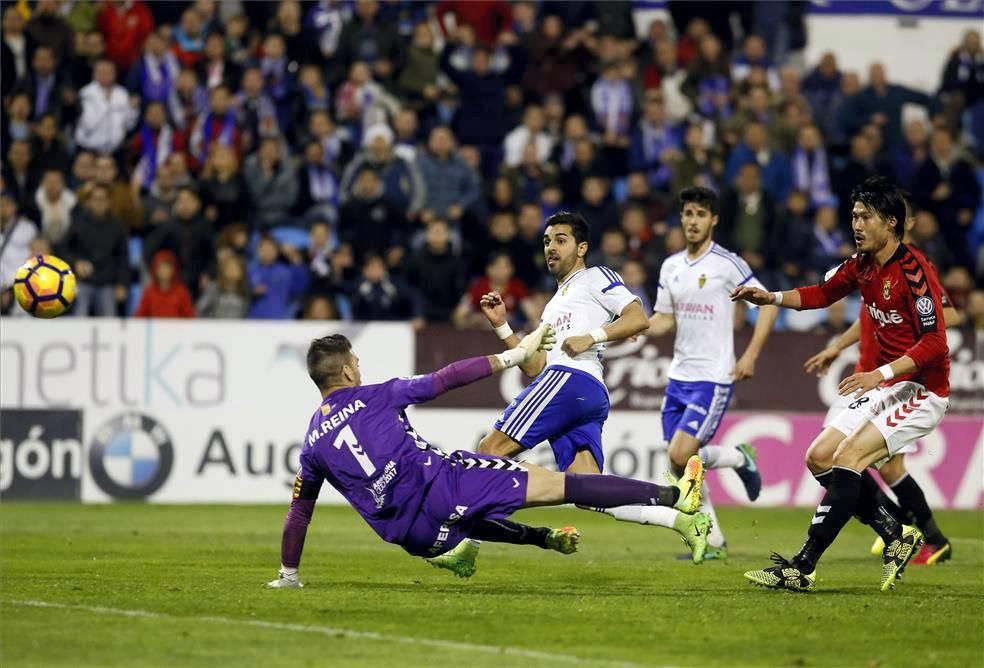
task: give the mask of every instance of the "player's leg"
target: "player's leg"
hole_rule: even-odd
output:
[[[596,474],[568,474],[553,472],[531,464],[521,464],[507,459],[477,456],[461,451],[452,454],[450,467],[439,483],[432,484],[410,533],[402,545],[413,555],[439,554],[426,560],[434,566],[450,570],[460,577],[470,577],[475,571],[475,559],[469,557],[469,548],[462,548],[463,538],[468,534],[505,542],[519,542],[523,530],[513,523],[495,525],[485,520],[501,520],[521,508],[569,503],[599,506],[634,504],[669,504],[687,512],[694,512],[699,504],[700,487],[703,471],[698,458],[689,463],[684,476],[675,486],[661,486],[646,482]],[[567,553],[575,548],[578,537],[575,530],[546,538],[547,548]],[[527,532],[527,545],[534,538]],[[558,545],[550,545],[550,537],[557,541]],[[442,554],[446,546],[455,548]]]
[[[774,555],[777,565],[757,571],[746,572],[745,577],[756,583],[771,587],[807,591],[815,588],[815,574],[817,562],[855,512],[861,485],[860,472],[887,452],[882,436],[870,423],[866,423],[853,434],[842,440],[834,454],[825,494],[812,519],[806,543],[797,555],[789,561]]]
[[[858,509],[856,513],[859,521],[872,527],[879,534],[871,553],[880,557],[885,547],[885,537],[889,535],[890,531],[881,520],[884,511],[901,523],[900,515],[892,511],[894,504],[885,496],[867,470],[861,472]],[[807,450],[806,463],[820,485],[826,489],[831,485],[834,455],[847,436],[841,431],[857,421],[860,413],[848,413],[842,420],[824,429]]]
[[[675,474],[679,470],[680,464],[699,452],[700,448],[714,436],[730,400],[733,387],[707,382],[686,383],[686,407],[672,436],[669,446],[670,465]],[[708,516],[710,523],[710,528],[707,538],[708,547],[704,559],[723,559],[727,557],[726,541],[709,496],[709,489],[704,482],[700,512]],[[674,521],[675,527],[681,520],[678,516]]]
[[[912,564],[932,565],[949,559],[953,551],[949,540],[939,528],[922,490],[906,469],[904,461],[904,453],[892,457],[879,468],[880,475],[898,499],[901,514],[907,524],[913,524],[921,530],[926,542],[919,554],[913,559]]]
[[[469,533],[470,537],[482,541],[499,542],[520,545],[531,545],[560,552],[564,554],[573,554],[577,549],[580,535],[575,527],[565,527],[558,529],[554,529],[547,527],[534,527],[504,519],[483,519],[474,523]]]
[[[807,540],[800,552],[790,561],[778,557],[776,566],[746,573],[745,577],[759,584],[772,587],[808,591],[814,588],[816,564],[853,514],[857,513],[860,519],[886,534],[886,548],[883,558],[882,592],[892,588],[898,573],[908,561],[921,540],[921,534],[913,527],[903,527],[886,512],[873,505],[872,500],[862,499],[862,472],[869,466],[889,455],[889,442],[876,423],[880,416],[880,412],[874,419],[863,424],[849,436],[842,440],[832,459],[833,464],[825,494],[811,522]]]
[[[897,457],[892,457],[875,463],[872,467],[865,471],[865,478],[870,478],[873,485],[873,492],[876,496],[880,505],[898,521],[905,524],[913,524],[912,519],[908,518],[902,508],[881,489],[874,480],[872,469],[876,469],[884,482],[886,474],[891,478],[895,466],[894,461]],[[880,557],[884,550],[885,544],[881,536],[877,536],[870,549],[871,556]],[[888,466],[888,471],[882,474],[882,468]]]
[[[688,463],[681,478],[671,487],[638,480],[610,475],[579,474],[552,472],[544,468],[526,464],[528,472],[525,507],[551,506],[571,503],[583,506],[607,508],[627,505],[670,506],[687,513],[695,513],[700,502],[700,486],[703,479],[703,469],[698,458],[694,457]]]
[[[700,446],[699,455],[706,470],[730,468],[734,470],[742,482],[750,501],[756,501],[761,491],[761,475],[757,466],[757,453],[754,447],[747,443],[743,443],[736,446],[724,446],[711,444]]]
[[[822,431],[808,449],[806,456],[806,465],[820,485],[827,489],[830,482],[830,474],[833,464],[833,456],[841,442],[849,435],[853,433],[866,421],[873,417],[872,407],[879,403],[882,397],[882,390],[877,389],[858,399],[849,396],[839,397],[830,408],[825,418]]]
[[[745,487],[746,493],[750,501],[756,501],[761,491],[761,475],[756,464],[757,454],[754,448],[748,444],[740,444],[736,446],[725,446],[709,444],[718,425],[713,425],[711,436],[706,436],[701,445],[699,452],[705,470],[725,468],[733,469]]]
[[[690,515],[681,513],[673,508],[658,506],[627,505],[613,508],[594,507],[590,509],[612,516],[619,521],[670,528],[678,532],[691,550],[691,558],[697,565],[703,561],[707,546],[707,539],[711,526],[710,520],[703,512]],[[686,403],[681,382],[670,380],[661,410],[661,420],[664,433],[673,433],[686,408]],[[558,451],[560,444],[553,444],[556,453],[561,457]],[[591,463],[584,461],[585,469]],[[571,472],[583,472],[575,471],[572,464]]]
[[[523,451],[536,445],[541,441],[533,442],[527,435],[531,424],[537,417],[569,380],[569,374],[565,374],[552,369],[547,369],[536,378],[510,403],[494,424],[492,430],[479,442],[479,454],[501,457],[515,457]]]
[[[520,454],[524,448],[513,439],[497,429],[492,429],[479,443],[479,447],[478,452],[484,455],[513,458]]]
[[[544,441],[574,428],[593,411],[601,411],[602,421],[607,414],[607,393],[598,381],[564,369],[547,369],[515,398],[495,423],[492,431],[480,441],[479,454],[500,457],[514,457]],[[479,536],[471,535],[451,551],[432,560],[432,564],[439,567],[452,567],[460,571],[464,561],[473,571],[481,543]],[[558,468],[564,470],[570,465],[574,455],[573,447],[565,460],[558,457]],[[600,462],[593,470],[584,472],[600,472]],[[584,459],[584,464],[591,464],[590,459]],[[600,402],[603,410],[594,406]]]
[[[580,535],[574,527],[555,529],[547,527],[534,527],[511,521],[505,518],[522,507],[526,500],[527,470],[524,465],[509,459],[477,455],[459,450],[449,457],[449,466],[431,486],[423,500],[420,511],[403,545],[413,554],[429,557],[425,560],[433,566],[451,571],[459,577],[468,578],[475,573],[478,546],[482,540],[522,545],[533,545],[567,554],[575,552]]]

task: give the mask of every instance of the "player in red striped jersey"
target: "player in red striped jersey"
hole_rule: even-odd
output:
[[[951,558],[952,550],[950,542],[937,525],[922,489],[905,467],[904,451],[875,465],[881,478],[898,499],[898,506],[879,490],[879,501],[898,520],[915,524],[923,532],[926,542],[920,552],[913,560],[913,564],[934,565]],[[854,369],[856,374],[877,368],[877,343],[872,331],[874,323],[863,305],[858,318],[850,328],[834,340],[823,350],[808,359],[804,366],[806,372],[822,376],[846,348],[859,341],[858,359]],[[824,421],[824,427],[828,427],[842,411],[856,405],[850,396],[839,397],[831,406]],[[943,288],[941,295],[945,327],[957,324],[960,316]],[[904,242],[918,255],[917,251],[910,245],[910,232],[916,221],[908,205]],[[880,536],[872,547],[872,554],[879,557],[885,546]],[[931,261],[926,259],[927,270],[939,276],[938,271]],[[816,463],[815,467],[824,470],[831,468],[829,464]],[[864,410],[864,405],[857,405],[854,410]]]
[[[815,440],[807,454],[808,467],[827,490],[811,521],[807,541],[791,561],[774,554],[775,566],[744,574],[751,581],[774,588],[807,591],[815,589],[816,564],[853,514],[870,526],[885,540],[881,591],[893,589],[897,576],[922,544],[922,534],[917,528],[900,524],[878,502],[877,494],[861,475],[868,466],[897,453],[935,428],[948,407],[949,363],[946,338],[942,322],[942,289],[935,274],[927,269],[927,262],[902,242],[906,208],[903,192],[895,185],[880,177],[869,178],[852,192],[852,223],[858,252],[828,274],[819,285],[772,293],[759,288],[739,287],[731,297],[762,305],[774,304],[789,308],[824,308],[859,289],[866,308],[875,325],[872,333],[878,346],[877,369],[848,376],[839,386],[840,395],[852,395],[857,402],[866,397],[866,411],[844,410]],[[832,462],[830,470],[817,470],[815,462]]]

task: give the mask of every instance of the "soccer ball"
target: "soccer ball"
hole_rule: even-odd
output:
[[[68,310],[75,299],[77,287],[76,278],[69,265],[61,259],[52,255],[39,255],[31,258],[17,270],[13,288],[16,299],[20,306],[33,316],[46,319],[60,316]]]

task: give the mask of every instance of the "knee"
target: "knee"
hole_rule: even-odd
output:
[[[494,442],[492,435],[493,434],[489,434],[483,437],[479,443],[478,452],[481,454],[487,454],[485,455],[493,454]]]
[[[843,439],[839,434],[829,433],[825,431],[811,444],[807,451],[805,458],[805,462],[808,469],[814,474],[821,473],[830,469],[834,464],[833,457]]]
[[[904,464],[904,460],[899,456],[895,456],[890,459],[879,469],[879,473],[884,482],[889,485],[893,485],[906,475],[907,472]]]
[[[500,432],[493,431],[480,440],[478,452],[481,454],[502,457],[511,457],[517,454],[521,449],[519,445],[514,441]]]
[[[805,457],[805,462],[808,469],[814,474],[829,470],[833,464],[833,458],[831,453],[825,451],[821,448],[816,448],[811,446],[808,450]]]
[[[854,440],[849,437],[841,445],[833,455],[831,459],[832,465],[843,468],[848,468],[859,472],[862,470]]]
[[[671,444],[669,450],[670,461],[673,469],[677,471],[682,471],[686,466],[688,460],[693,453],[689,452],[687,449],[676,444]]]

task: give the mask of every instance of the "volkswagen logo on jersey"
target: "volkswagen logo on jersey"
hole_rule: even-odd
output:
[[[922,296],[916,300],[915,307],[918,313],[923,316],[931,314],[934,310],[934,305],[932,299],[926,296]]]
[[[115,498],[134,499],[144,498],[156,492],[168,478],[173,462],[173,448],[170,436],[162,424],[146,414],[131,412],[113,417],[98,428],[89,447],[89,466],[93,479],[104,492]]]

